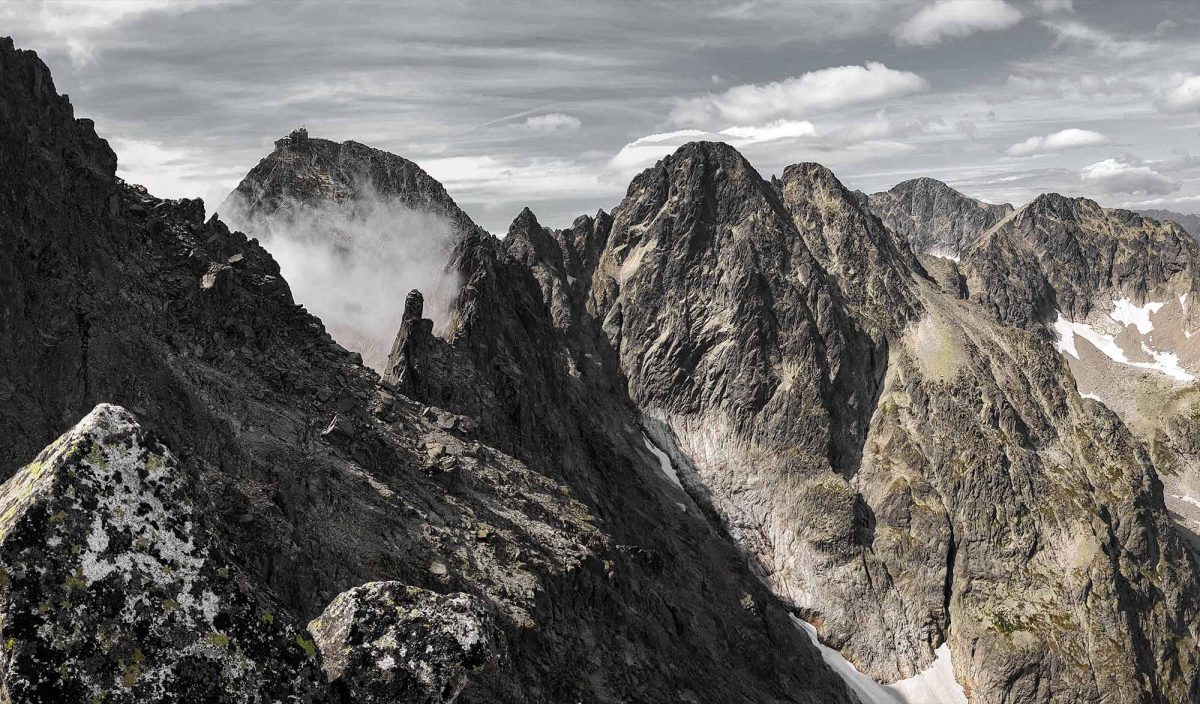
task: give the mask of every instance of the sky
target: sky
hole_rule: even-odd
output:
[[[799,161],[823,162],[849,187],[874,192],[916,176],[931,176],[985,201],[1023,204],[1044,191],[1091,197],[1108,206],[1200,212],[1200,5],[1192,0],[1095,1],[1083,0],[690,0],[311,2],[307,0],[4,0],[0,5],[0,33],[39,53],[81,116],[90,117],[118,153],[121,175],[161,197],[203,197],[211,213],[281,135],[302,124],[315,137],[357,141],[410,158],[431,173],[478,223],[500,235],[525,205],[547,226],[567,227],[577,214],[615,207],[633,176],[686,141],[725,140],[740,149],[766,178]]]

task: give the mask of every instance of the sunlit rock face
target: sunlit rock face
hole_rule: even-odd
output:
[[[7,702],[81,701],[132,702],[167,701],[185,691],[195,701],[260,702],[267,691],[272,701],[314,702],[325,695],[316,653],[308,633],[287,623],[269,596],[246,588],[244,576],[224,561],[192,505],[188,481],[174,455],[143,430],[130,412],[103,403],[0,487],[0,604],[3,675],[0,681]]]

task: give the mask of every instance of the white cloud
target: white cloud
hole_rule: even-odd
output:
[[[899,45],[930,46],[948,39],[958,39],[981,32],[1002,30],[1012,27],[1022,19],[1022,13],[1004,0],[940,0],[922,9],[895,30],[894,34]]]
[[[1015,144],[1008,148],[1007,153],[1012,156],[1027,156],[1035,154],[1050,153],[1071,149],[1107,144],[1111,141],[1104,135],[1094,131],[1078,129],[1066,129],[1049,135],[1032,137],[1022,142]]]
[[[1153,89],[1145,79],[1087,74],[1072,76],[1015,75],[1009,74],[1002,94],[1007,97],[1016,98],[1046,97],[1075,98],[1109,97],[1114,96],[1143,96]]]
[[[625,145],[609,162],[609,166],[621,172],[626,172],[642,168],[671,153],[688,141],[708,136],[710,133],[700,130],[689,129],[671,132],[647,135]]]
[[[1178,191],[1180,187],[1179,183],[1155,171],[1148,166],[1131,164],[1114,158],[1099,162],[1084,168],[1081,173],[1081,178],[1085,183],[1093,186],[1106,193],[1115,194],[1127,194],[1164,195]]]
[[[721,133],[738,139],[753,142],[773,141],[783,139],[816,136],[816,129],[810,121],[796,121],[780,120],[764,126],[758,127],[749,126],[743,127],[736,126],[722,130]]]
[[[561,113],[550,113],[528,117],[523,124],[525,128],[533,131],[544,132],[569,131],[577,130],[581,127],[582,123],[579,119],[573,116]]]
[[[1157,104],[1160,110],[1171,113],[1180,113],[1200,110],[1200,76],[1177,76],[1172,87],[1165,92]]]
[[[458,199],[497,200],[501,199],[542,200],[557,197],[590,197],[600,190],[597,175],[589,168],[575,162],[563,160],[519,159],[486,155],[472,156],[458,156],[420,160],[420,166],[441,183]]]
[[[742,150],[755,165],[780,166],[778,159],[790,154],[837,153],[843,155],[853,154],[877,158],[887,154],[910,152],[916,147],[895,138],[913,134],[935,133],[940,127],[916,122],[896,127],[881,110],[869,118],[853,120],[841,120],[826,128],[820,128],[809,121],[780,120],[761,126],[735,126],[716,131],[688,129],[645,136],[627,144],[607,163],[611,170],[626,177],[668,155],[687,142],[702,140],[724,142]]]
[[[714,121],[743,125],[759,125],[778,120],[794,120],[815,112],[898,97],[926,90],[928,83],[920,76],[911,72],[893,70],[879,62],[870,62],[863,66],[853,65],[826,68],[772,83],[739,85],[724,92],[680,101],[671,113],[672,122],[682,125],[711,125]]]

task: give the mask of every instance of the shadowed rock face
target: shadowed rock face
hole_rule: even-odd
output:
[[[451,260],[466,273],[454,335],[472,345],[430,347],[451,352],[429,388],[460,392],[467,415],[453,397],[434,410],[393,387],[328,338],[320,321],[295,304],[273,258],[256,242],[204,216],[198,201],[162,201],[113,177],[114,156],[85,122],[76,122],[34,54],[15,50],[7,39],[0,46],[0,241],[0,298],[6,302],[0,343],[0,457],[12,472],[101,401],[121,404],[176,453],[196,518],[227,551],[232,574],[243,575],[251,593],[274,596],[282,623],[304,623],[324,612],[337,595],[372,582],[394,582],[440,595],[465,594],[487,606],[509,649],[494,671],[468,672],[459,702],[672,701],[849,702],[845,688],[788,620],[780,602],[746,570],[740,553],[661,477],[629,410],[616,395],[592,397],[572,381],[536,278],[492,236],[468,227]],[[29,602],[5,617],[35,619],[38,602]]]

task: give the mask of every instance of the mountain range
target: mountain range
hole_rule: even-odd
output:
[[[767,180],[729,144],[691,142],[635,177],[618,206],[550,230],[526,208],[501,239],[478,227],[415,162],[353,142],[333,143],[298,130],[281,139],[210,218],[198,200],[162,200],[116,177],[117,157],[87,119],[77,119],[37,55],[0,38],[0,300],[0,467],[0,688],[6,701],[465,702],[942,702],[1063,704],[1200,701],[1200,604],[1195,533],[1200,527],[1200,453],[1193,441],[1200,354],[1192,340],[1200,247],[1179,224],[1049,193],[1020,208],[982,203],[928,178],[869,195],[849,190],[823,165],[800,162]],[[418,265],[435,289],[374,296],[357,304],[395,329],[380,341],[372,317],[322,320],[296,301],[272,248],[325,239],[336,259],[420,241]]]

